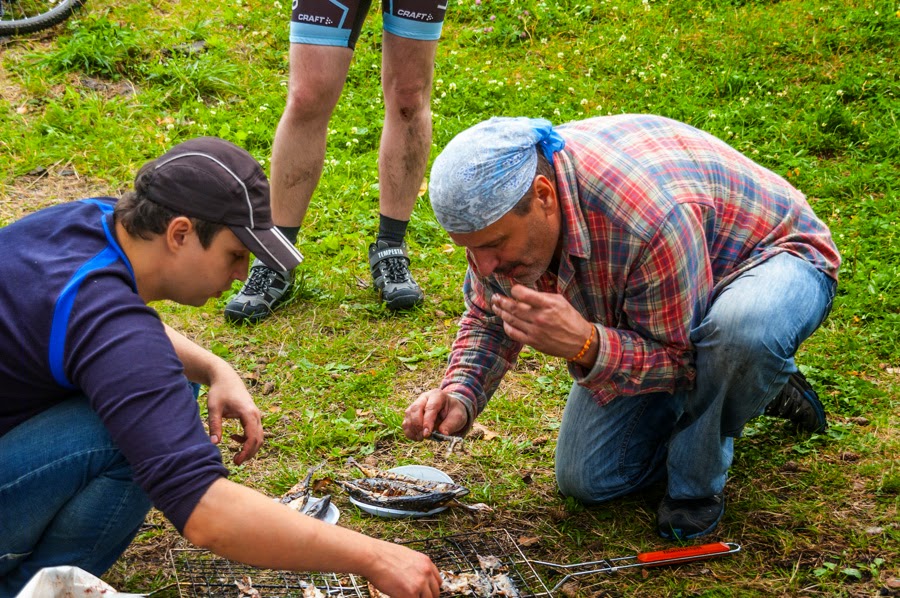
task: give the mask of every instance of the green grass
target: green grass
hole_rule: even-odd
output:
[[[897,194],[900,154],[900,5],[882,0],[601,1],[467,0],[451,5],[438,53],[433,96],[434,130],[432,157],[461,129],[493,115],[543,116],[557,122],[621,112],[651,112],[683,120],[717,135],[798,186],[830,226],[844,257],[839,291],[829,320],[803,347],[797,359],[825,402],[832,427],[811,438],[792,436],[774,421],[753,421],[738,444],[727,492],[728,510],[714,539],[740,543],[744,549],[735,556],[703,564],[584,578],[572,592],[584,596],[873,596],[900,574],[900,447],[898,415],[900,383],[900,205]],[[438,383],[463,305],[459,291],[466,262],[437,224],[424,197],[417,205],[409,233],[414,273],[428,294],[424,307],[404,316],[388,313],[359,281],[368,279],[364,253],[377,225],[377,147],[384,115],[380,91],[380,18],[374,8],[360,38],[345,90],[332,120],[325,172],[299,241],[306,258],[294,300],[286,309],[256,328],[232,328],[221,321],[222,299],[199,309],[160,305],[164,318],[235,365],[252,386],[270,436],[258,459],[232,470],[234,479],[276,496],[323,458],[329,461],[322,475],[351,475],[344,458],[372,455],[381,466],[421,463],[439,466],[472,489],[471,500],[490,503],[496,513],[482,520],[457,511],[419,522],[373,520],[360,514],[337,492],[342,524],[383,538],[416,538],[498,527],[541,539],[528,555],[565,564],[665,547],[653,531],[659,491],[651,491],[589,510],[557,496],[553,472],[554,443],[569,383],[563,362],[527,351],[479,421],[498,437],[467,441],[465,450],[446,457],[443,444],[407,442],[399,429],[403,410],[418,393]],[[53,34],[10,41],[0,53],[0,225],[50,202],[125,189],[139,166],[181,140],[211,133],[246,147],[267,169],[274,130],[284,105],[287,76],[287,3],[242,0],[218,5],[196,2],[95,0]],[[164,549],[180,542],[172,528],[157,514],[135,544],[106,577],[119,590],[175,595]],[[44,179],[28,174],[45,167]]]

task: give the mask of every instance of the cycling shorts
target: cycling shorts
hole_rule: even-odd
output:
[[[290,42],[324,46],[336,46],[354,48],[372,0],[293,0],[290,27]],[[426,41],[434,41],[440,38],[448,0],[382,0],[383,26],[385,31],[403,38]]]

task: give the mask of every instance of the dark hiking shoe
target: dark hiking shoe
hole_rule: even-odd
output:
[[[269,316],[273,310],[288,298],[291,285],[291,273],[271,269],[256,259],[250,270],[248,279],[241,291],[227,304],[224,310],[225,319],[233,323],[248,324],[254,324]]]
[[[418,304],[425,298],[421,289],[413,279],[409,270],[410,262],[405,243],[398,246],[392,246],[382,240],[370,245],[368,252],[370,268],[376,290],[379,294],[380,299],[385,302],[387,307],[392,310],[399,310],[408,309]]]
[[[822,433],[827,427],[827,423],[824,408],[817,395],[802,374],[798,372],[792,374],[784,388],[765,408],[765,415],[786,419],[793,423],[796,428],[813,433]]]
[[[658,509],[658,534],[664,538],[672,540],[683,540],[697,538],[710,533],[716,528],[724,513],[725,500],[721,493],[708,498],[675,500],[671,498],[666,494]]]

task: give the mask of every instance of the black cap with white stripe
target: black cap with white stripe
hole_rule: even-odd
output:
[[[271,216],[269,184],[260,165],[248,152],[228,141],[214,137],[199,137],[179,144],[157,159],[151,169],[137,182],[138,190],[152,201],[184,215],[228,226],[250,251],[269,267],[284,271],[291,270],[303,261],[303,257],[293,244],[274,226]]]

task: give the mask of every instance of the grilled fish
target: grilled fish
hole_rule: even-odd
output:
[[[241,580],[235,580],[235,584],[239,591],[239,598],[260,598],[260,594],[258,590],[252,586],[252,581],[250,577],[246,575],[244,575]]]
[[[319,469],[325,465],[326,461],[324,461],[319,464],[311,468],[306,477],[286,492],[280,499],[281,504],[289,504],[297,510],[303,512],[309,499],[311,486],[310,485],[313,474]],[[301,501],[296,504],[290,504],[299,499]]]
[[[440,574],[442,582],[441,587],[441,591],[454,595],[471,595],[480,598],[490,598],[493,594],[493,585],[490,578],[484,572],[474,572],[454,573],[447,571],[441,571]]]
[[[362,472],[366,479],[386,480],[413,487],[419,492],[453,492],[456,497],[464,496],[470,491],[466,488],[449,482],[440,482],[425,480],[402,474],[367,467],[350,457],[348,463],[354,465]]]
[[[357,480],[341,481],[336,482],[357,501],[381,507],[402,510],[429,510],[443,505],[455,499],[457,495],[465,494],[469,489],[453,484],[444,484],[447,488],[442,491],[414,484],[394,480],[375,478],[366,478]]]
[[[441,571],[440,575],[442,580],[441,591],[454,595],[474,596],[478,598],[492,598],[496,597],[511,598],[519,598],[519,594],[511,578],[503,573],[491,575],[483,571],[453,573],[449,571]]]
[[[316,502],[301,512],[316,519],[323,520],[327,514],[331,501],[331,494],[324,496]]]

